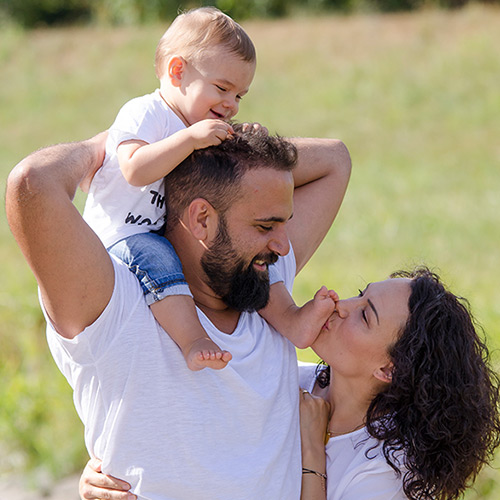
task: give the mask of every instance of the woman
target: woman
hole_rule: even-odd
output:
[[[336,301],[336,309],[311,347],[326,363],[317,368],[301,366],[301,423],[303,470],[302,499],[354,500],[375,499],[456,499],[473,482],[481,467],[491,459],[494,450],[500,441],[499,379],[489,366],[487,348],[477,333],[466,301],[445,290],[437,275],[423,267],[411,272],[400,272],[381,282],[369,284],[357,297]],[[95,471],[99,463],[91,461],[82,475],[80,490],[83,499],[108,498],[118,500],[128,498],[119,488],[126,490],[126,483],[113,481]]]

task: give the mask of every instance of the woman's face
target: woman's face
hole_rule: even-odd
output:
[[[311,346],[315,353],[330,365],[333,373],[344,377],[365,379],[372,376],[382,380],[385,373],[386,381],[390,380],[391,365],[388,350],[397,339],[398,334],[406,323],[409,314],[408,303],[411,290],[410,285],[411,280],[404,278],[396,278],[370,284],[356,297],[338,301],[336,310],[325,324],[316,340]]]

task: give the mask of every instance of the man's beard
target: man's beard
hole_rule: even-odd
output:
[[[266,306],[269,300],[269,293],[270,287],[268,270],[260,272],[254,268],[253,263],[258,260],[271,264],[277,261],[278,256],[271,252],[267,254],[260,254],[254,257],[250,264],[246,264],[233,247],[227,228],[225,219],[221,215],[219,223],[217,236],[211,246],[202,257],[201,262],[202,267],[208,279],[208,285],[223,301],[229,307],[239,312],[251,312],[259,310]]]

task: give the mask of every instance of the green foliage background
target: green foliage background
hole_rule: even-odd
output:
[[[500,57],[500,9],[472,4],[464,9],[449,11],[429,9],[412,13],[386,14],[326,15],[243,22],[258,48],[258,71],[249,95],[244,98],[238,118],[242,121],[258,121],[283,135],[340,137],[349,147],[353,161],[352,180],[339,217],[318,252],[296,281],[295,298],[304,303],[323,282],[347,297],[371,280],[381,279],[395,269],[424,262],[437,269],[454,290],[468,298],[494,349],[500,345],[499,231],[500,197],[500,126]],[[98,25],[25,32],[11,24],[4,25],[0,45],[1,84],[0,89],[0,172],[3,183],[13,165],[32,150],[54,142],[77,140],[109,127],[123,102],[154,89],[153,51],[167,24],[108,28]],[[37,483],[52,475],[58,477],[82,468],[86,460],[82,427],[73,408],[70,389],[54,365],[45,342],[43,320],[37,301],[35,281],[10,235],[3,211],[0,223],[0,259],[2,266],[0,293],[0,469],[7,473],[30,469]],[[486,468],[467,498],[499,499],[499,470]],[[314,356],[307,350],[299,356],[313,360]]]
[[[282,17],[298,11],[304,12],[333,11],[346,13],[356,11],[403,11],[417,9],[424,7],[457,8],[468,4],[470,0],[21,0],[0,0],[0,16],[4,16],[25,27],[79,23],[135,24],[161,20],[172,19],[181,10],[206,5],[214,5],[236,19],[263,17]],[[500,0],[486,0],[487,3],[500,3]]]

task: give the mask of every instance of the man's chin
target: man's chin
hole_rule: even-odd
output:
[[[253,277],[247,275],[247,279],[233,284],[232,290],[222,299],[227,306],[239,312],[254,312],[264,308],[269,303],[269,292],[270,288],[269,281],[269,276],[267,270],[260,273],[253,273]]]
[[[267,300],[263,300],[253,304],[238,302],[236,301],[223,299],[223,302],[230,308],[240,313],[246,312],[249,313],[253,313],[261,310],[265,308],[269,302],[269,297],[268,295]]]

